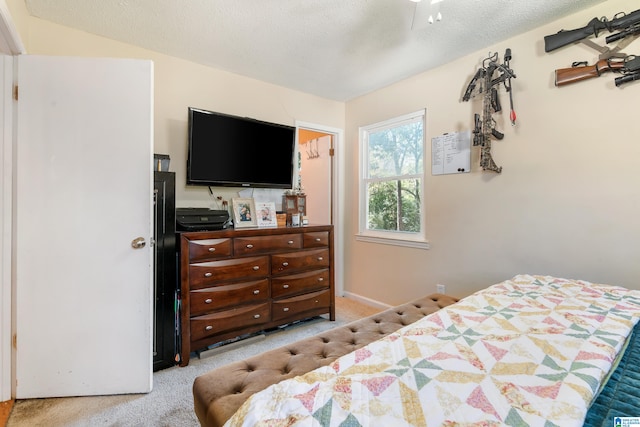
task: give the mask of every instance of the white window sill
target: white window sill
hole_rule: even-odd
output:
[[[390,245],[406,247],[421,249],[430,249],[430,245],[428,241],[418,241],[381,237],[358,234],[355,237],[357,241]]]

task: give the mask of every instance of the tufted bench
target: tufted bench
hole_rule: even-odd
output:
[[[433,294],[408,303],[404,304],[316,335],[213,370],[196,378],[193,385],[194,403],[195,411],[202,426],[209,427],[218,427],[223,425],[251,395],[285,379],[295,377],[329,364],[339,357],[362,347],[446,306],[457,302],[456,298],[441,294]]]

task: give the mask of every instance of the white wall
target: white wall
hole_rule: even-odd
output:
[[[344,103],[333,101],[226,72],[86,33],[30,16],[27,11],[23,0],[8,0],[7,4],[29,54],[76,56],[115,57],[149,59],[154,62],[155,77],[155,152],[171,155],[170,170],[176,172],[176,197],[178,206],[199,206],[216,207],[216,202],[205,187],[187,187],[185,183],[187,146],[187,108],[190,106],[294,126],[297,120],[337,128],[344,128],[345,107]],[[227,199],[237,196],[237,189],[216,188],[214,196],[221,196]]]
[[[594,17],[611,16],[620,11],[630,12],[638,8],[637,0],[610,0],[598,6],[566,18],[347,103],[346,139],[350,143],[346,161],[347,169],[345,240],[345,291],[393,304],[435,291],[435,283],[444,283],[451,294],[461,296],[521,273],[553,275],[609,283],[640,290],[640,167],[640,140],[637,127],[640,82],[617,88],[610,73],[594,79],[559,88],[553,84],[554,69],[570,66],[573,61],[588,60],[592,64],[597,58],[597,52],[582,45],[570,46],[551,53],[544,53],[543,37],[561,30],[581,27]],[[427,108],[427,157],[430,158],[431,138],[449,132],[468,130],[473,126],[473,112],[480,112],[480,103],[464,103],[459,101],[468,82],[490,50],[503,56],[505,48],[512,48],[512,65],[517,77],[513,82],[514,104],[518,115],[517,126],[511,127],[508,118],[508,97],[502,89],[501,100],[505,111],[496,118],[506,137],[493,143],[493,158],[504,171],[499,175],[479,169],[478,148],[472,150],[472,174],[431,176],[429,166],[425,187],[427,236],[432,249],[420,250],[355,241],[357,231],[358,127],[370,124],[422,108]],[[640,40],[626,48],[629,53],[640,52]]]

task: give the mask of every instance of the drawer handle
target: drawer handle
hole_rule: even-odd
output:
[[[322,258],[321,256],[316,259],[319,261],[323,261],[323,256]]]
[[[206,328],[204,329],[208,331],[213,329],[213,326],[209,325],[208,325],[205,327]]]
[[[289,265],[289,263],[287,262],[283,262],[282,265],[283,266],[285,267]]]
[[[216,248],[212,247],[209,247],[208,250],[210,252],[215,252]]]
[[[283,289],[288,289],[290,286],[291,285],[285,284],[283,285]]]
[[[258,319],[262,316],[260,314],[256,314],[253,316],[255,319]]]
[[[211,277],[212,275],[212,273],[210,272],[208,272],[203,275],[206,277]]]
[[[248,244],[247,243],[246,248],[251,249],[255,246],[252,244]]]
[[[287,243],[290,245],[291,245],[295,242],[293,240],[289,240]]]
[[[323,282],[324,278],[322,277],[321,277],[316,280],[319,282]]]
[[[316,243],[317,242],[321,242],[321,238],[315,238]]]
[[[288,309],[290,308],[287,307],[283,308],[284,313],[285,312],[288,312],[290,310]]]
[[[212,302],[213,300],[211,298],[207,298],[204,302],[207,304],[213,303]]]
[[[251,268],[255,271],[257,271],[261,268],[258,266],[254,266]]]
[[[253,293],[254,295],[258,295],[260,292],[260,290],[254,290]]]

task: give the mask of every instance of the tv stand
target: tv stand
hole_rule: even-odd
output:
[[[335,320],[334,266],[333,226],[329,225],[314,226],[265,228],[180,233],[181,321],[181,366],[188,365],[191,351],[206,349],[213,345],[230,339],[283,325],[307,318],[328,313],[331,321]]]

